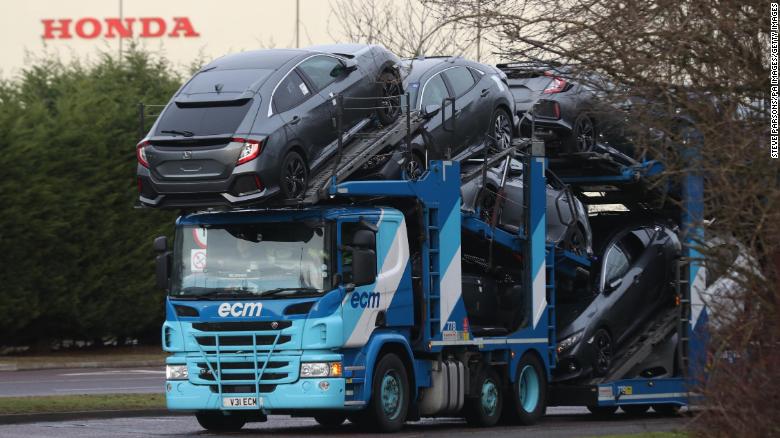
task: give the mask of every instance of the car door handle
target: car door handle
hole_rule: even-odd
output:
[[[301,118],[297,115],[293,117],[289,123],[290,125],[294,125],[300,122]]]
[[[488,95],[490,92],[490,90],[488,89],[482,89],[481,92],[480,97],[484,97]]]

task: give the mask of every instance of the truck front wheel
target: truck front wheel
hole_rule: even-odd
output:
[[[380,432],[395,432],[402,428],[407,416],[410,394],[407,373],[403,363],[397,355],[390,353],[383,356],[376,366],[372,384],[372,396],[367,411],[372,421],[373,428]]]
[[[246,419],[237,415],[226,415],[220,412],[204,412],[202,413],[197,413],[196,418],[199,424],[205,429],[211,431],[217,431],[221,432],[236,431],[240,430],[246,424]]]

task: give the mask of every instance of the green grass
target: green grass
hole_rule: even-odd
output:
[[[165,396],[161,394],[100,394],[96,395],[35,396],[23,397],[0,397],[0,414],[54,413],[59,412],[68,412],[114,410],[147,409],[160,409],[165,407]]]

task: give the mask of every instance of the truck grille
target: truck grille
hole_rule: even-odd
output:
[[[276,339],[276,335],[251,335],[247,336],[232,336],[220,337],[219,342],[219,346],[245,346],[251,349],[253,345],[252,337],[254,336],[255,340],[255,345],[260,346],[272,345]],[[217,342],[216,337],[200,337],[196,336],[196,339],[201,346],[215,346]],[[280,345],[288,342],[291,340],[291,336],[287,335],[280,335],[276,345]]]

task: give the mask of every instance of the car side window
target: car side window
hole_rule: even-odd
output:
[[[297,106],[311,96],[311,91],[298,73],[293,70],[278,86],[273,97],[276,112],[284,112]]]
[[[437,74],[428,81],[424,87],[423,95],[421,101],[421,108],[424,108],[429,105],[434,105],[441,106],[443,100],[449,96],[446,86],[441,74]]]
[[[338,59],[328,56],[315,56],[300,64],[298,68],[310,79],[313,86],[317,88],[317,91],[321,90],[334,81],[343,71],[344,66]]]
[[[606,256],[604,263],[604,269],[605,271],[604,280],[601,286],[601,290],[604,290],[605,286],[614,280],[621,277],[627,273],[630,266],[630,260],[628,255],[619,244],[616,244],[611,247]]]
[[[475,79],[466,67],[456,67],[447,70],[444,72],[452,87],[456,97],[460,97],[470,90],[475,85]]]

